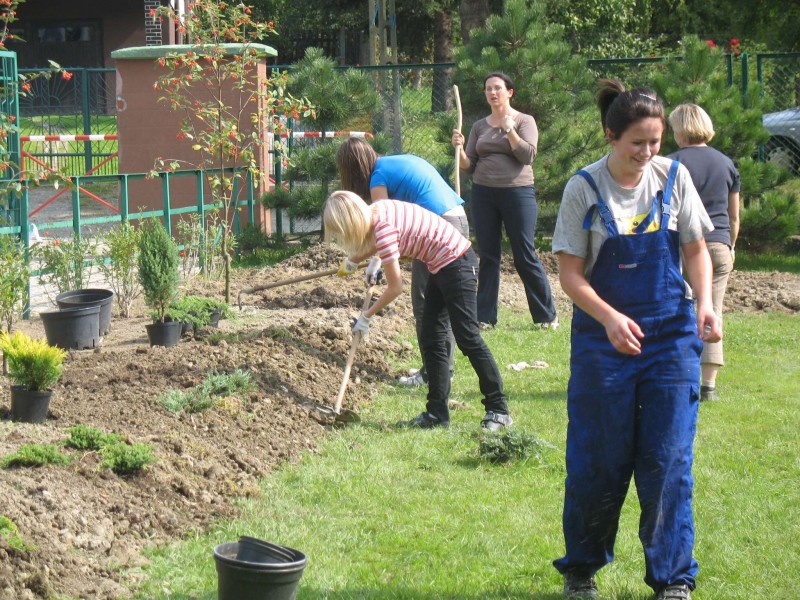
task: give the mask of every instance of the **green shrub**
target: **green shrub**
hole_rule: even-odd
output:
[[[179,282],[179,274],[178,270],[179,260],[177,246],[160,221],[156,219],[150,219],[142,225],[139,242],[138,271],[139,282],[143,288],[146,304],[155,311],[154,321],[164,322],[166,309],[176,296]]]
[[[5,457],[0,463],[0,467],[4,468],[21,467],[38,467],[50,464],[65,465],[70,462],[70,458],[60,452],[59,448],[53,444],[27,444],[22,446],[14,453]]]
[[[108,445],[120,442],[120,436],[116,434],[107,434],[94,427],[81,424],[76,424],[67,430],[69,437],[65,442],[65,446],[81,450],[91,450],[96,451],[101,450]]]
[[[224,373],[220,374],[216,373],[209,374],[199,387],[202,393],[211,396],[227,396],[253,389],[254,385],[249,372],[244,371],[240,369],[237,369],[231,373]]]
[[[135,228],[126,221],[121,223],[119,227],[106,233],[103,239],[104,243],[103,259],[99,267],[115,294],[116,302],[122,317],[129,317],[131,306],[134,300],[141,292],[137,278],[137,272],[139,245],[141,230]]]
[[[219,311],[220,318],[227,318],[231,316],[232,312],[228,304],[222,300],[209,297],[192,295],[188,295],[177,299],[170,303],[165,312],[165,316],[171,320],[186,323],[191,323],[196,329],[207,325],[211,322],[212,315],[214,311]]]
[[[21,550],[25,547],[24,541],[20,535],[16,524],[9,518],[4,515],[0,515],[0,536],[5,537],[9,545],[13,548]]]
[[[192,413],[198,413],[213,407],[216,403],[218,398],[233,395],[240,392],[245,392],[253,389],[254,385],[248,372],[238,369],[231,373],[225,374],[212,373],[208,375],[201,384],[189,391],[171,390],[159,396],[157,400],[165,409],[174,414],[181,412]]]
[[[202,412],[214,406],[216,402],[214,398],[203,392],[198,387],[189,391],[175,390],[170,390],[157,398],[157,402],[171,413],[176,414],[183,412],[192,414]]]
[[[765,193],[762,199],[752,201],[749,206],[741,211],[741,222],[739,238],[737,242],[737,247],[745,248],[749,251],[756,252],[774,250],[782,248],[790,237],[797,234],[800,227],[800,206],[797,195],[774,191],[770,191]]]
[[[6,331],[11,331],[14,321],[22,315],[26,303],[27,289],[30,277],[30,266],[26,260],[23,246],[17,239],[10,235],[0,235],[0,325],[4,326]]]
[[[8,363],[8,374],[12,381],[30,391],[41,391],[50,390],[60,378],[62,373],[62,362],[67,353],[62,349],[48,345],[45,340],[35,340],[22,332],[18,331],[11,335],[7,332],[0,332],[0,347]]]
[[[111,469],[115,473],[119,475],[126,475],[136,473],[143,469],[148,465],[156,462],[156,458],[152,455],[152,446],[145,444],[137,443],[129,445],[121,442],[105,446],[102,450],[104,459],[100,466]]]
[[[535,436],[516,429],[507,429],[500,432],[484,432],[479,435],[479,455],[481,459],[493,463],[507,463],[513,461],[523,461],[533,456],[540,458],[543,448],[551,446]]]

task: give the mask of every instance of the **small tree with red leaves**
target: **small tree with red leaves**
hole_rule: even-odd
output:
[[[153,170],[176,170],[184,165],[205,170],[215,206],[220,210],[222,230],[220,249],[224,263],[225,299],[230,302],[230,272],[234,242],[232,227],[238,204],[235,191],[246,189],[245,180],[249,174],[259,185],[268,174],[262,172],[260,158],[269,131],[277,139],[286,117],[312,116],[314,112],[307,101],[293,97],[285,91],[285,73],[259,80],[258,64],[264,58],[258,44],[275,33],[273,23],[254,20],[250,7],[240,2],[227,3],[216,0],[195,0],[182,16],[168,5],[151,11],[152,19],[169,19],[186,42],[185,49],[157,59],[162,72],[153,86],[164,95],[159,98],[172,109],[183,113],[178,138],[186,140],[198,154],[198,160],[192,163],[164,158],[158,158]]]

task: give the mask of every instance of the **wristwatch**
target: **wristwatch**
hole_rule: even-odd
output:
[[[506,134],[510,133],[513,129],[513,126],[508,128],[503,128],[503,130]]]

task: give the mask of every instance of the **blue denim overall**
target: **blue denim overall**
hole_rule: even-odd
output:
[[[590,576],[612,560],[620,512],[633,475],[641,509],[639,536],[644,549],[646,565],[645,582],[656,591],[670,584],[684,583],[694,590],[698,564],[692,556],[694,533],[692,510],[692,458],[697,415],[701,343],[697,333],[693,302],[685,297],[685,284],[680,270],[679,233],[668,229],[671,194],[678,163],[673,162],[664,192],[657,192],[650,215],[628,235],[620,235],[612,215],[589,173],[579,171],[598,195],[596,208],[610,235],[602,245],[590,278],[591,287],[609,304],[635,321],[645,334],[639,356],[620,354],[609,341],[604,326],[575,306],[572,325],[571,375],[568,390],[567,472],[563,523],[567,555],[553,563],[561,573],[572,572],[580,576]],[[660,209],[660,229],[645,233]],[[589,229],[594,210],[590,211],[583,227]]]

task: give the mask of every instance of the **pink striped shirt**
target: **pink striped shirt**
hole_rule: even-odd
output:
[[[371,203],[377,253],[384,263],[404,257],[419,260],[426,264],[430,272],[434,274],[464,254],[471,246],[471,242],[449,223],[434,213],[415,204],[393,200],[382,200]]]

